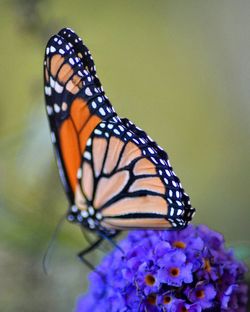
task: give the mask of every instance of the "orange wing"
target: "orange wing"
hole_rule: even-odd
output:
[[[62,156],[64,161],[67,173],[69,178],[71,189],[75,192],[77,181],[77,171],[80,166],[81,162],[81,157],[86,147],[86,143],[90,135],[94,129],[101,120],[98,116],[94,115],[91,116],[86,102],[80,98],[76,98],[72,103],[70,111],[69,118],[64,121],[61,126],[59,130],[59,138]]]
[[[81,156],[85,150],[87,140],[97,125],[103,120],[116,116],[110,103],[104,93],[96,77],[92,67],[88,67],[90,57],[90,53],[86,55],[79,52],[79,42],[86,52],[87,49],[75,34],[75,42],[77,37],[78,44],[72,45],[72,32],[65,30],[58,35],[52,37],[47,44],[45,57],[44,68],[45,93],[47,110],[51,131],[52,142],[55,144],[55,148],[60,175],[71,205],[74,204],[74,200],[77,182],[77,171],[81,163]]]

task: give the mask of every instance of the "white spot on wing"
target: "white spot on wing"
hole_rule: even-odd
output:
[[[51,76],[50,78],[50,84],[53,89],[55,85],[55,82],[53,78]]]
[[[95,212],[93,207],[91,205],[88,209],[88,211],[90,215],[94,215]]]
[[[60,106],[59,105],[55,103],[54,106],[54,111],[57,113],[61,112],[60,111]]]
[[[53,111],[52,107],[48,105],[47,105],[46,109],[47,107],[47,111],[48,115],[52,115]]]
[[[164,178],[164,181],[167,185],[169,182],[167,178]]]
[[[177,187],[177,183],[174,181],[172,181],[173,186],[176,187]]]
[[[90,137],[87,141],[86,145],[89,146],[90,146],[92,142],[91,138]]]
[[[53,132],[51,132],[51,139],[52,143],[55,143],[56,141],[55,133]]]
[[[95,129],[94,132],[96,134],[101,135],[102,133],[99,129]]]
[[[61,94],[63,91],[63,87],[57,82],[55,82],[55,87],[54,88],[57,93]]]
[[[76,62],[72,59],[74,58],[69,58],[69,63],[72,65],[76,64],[74,63]]]
[[[169,170],[165,170],[166,173],[170,178],[171,174]]]
[[[71,211],[73,212],[77,212],[78,209],[77,208],[74,204],[72,207],[71,205]]]
[[[177,214],[178,216],[182,214],[182,209],[178,209],[177,212]]]
[[[154,150],[150,147],[149,146],[148,151],[152,154],[154,154]]]
[[[50,52],[52,53],[56,51],[55,47],[51,46],[50,47]]]
[[[102,218],[102,217],[101,213],[97,212],[99,213],[96,213],[96,218],[97,220],[101,220]]]
[[[46,87],[45,85],[45,94],[49,96],[53,93],[52,92],[51,87]]]
[[[82,176],[82,170],[80,167],[77,172],[77,177],[79,180]]]
[[[124,129],[123,126],[119,125],[118,128],[119,126],[120,131],[122,131],[123,133]]]
[[[157,160],[153,157],[151,157],[151,160],[156,164],[158,164]]]
[[[105,112],[103,108],[101,107],[99,110],[100,114],[103,116],[105,116]]]
[[[90,152],[86,151],[84,153],[84,157],[89,160],[91,160],[91,156]]]
[[[87,218],[89,215],[87,211],[85,210],[81,211],[81,213],[82,217]]]
[[[89,87],[87,89],[86,87],[85,94],[88,96],[92,96],[93,95]]]

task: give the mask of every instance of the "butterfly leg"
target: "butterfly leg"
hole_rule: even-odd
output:
[[[112,239],[113,238],[106,235],[102,232],[98,232],[99,235],[104,239],[105,239],[112,245],[116,248],[119,249],[124,255],[124,250]]]
[[[91,244],[92,246],[93,242],[89,236],[88,235],[85,228],[81,227],[80,227],[85,240],[87,241],[90,246]],[[102,251],[102,252],[106,253],[106,251],[104,247],[100,246],[99,246],[98,250]]]
[[[95,267],[86,259],[85,258],[84,256],[86,255],[93,250],[103,241],[103,237],[100,238],[95,242],[91,244],[91,245],[80,252],[78,254],[79,259],[91,270],[95,271]]]

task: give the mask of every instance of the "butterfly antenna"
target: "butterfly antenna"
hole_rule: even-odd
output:
[[[49,258],[50,254],[53,249],[54,244],[59,231],[62,225],[65,220],[65,215],[63,215],[58,222],[47,247],[42,260],[42,265],[44,274],[48,275],[48,268]]]
[[[86,228],[85,230],[82,226],[80,228],[83,236],[85,240],[86,240],[89,245],[92,245],[93,243],[93,242],[89,237],[86,232]]]

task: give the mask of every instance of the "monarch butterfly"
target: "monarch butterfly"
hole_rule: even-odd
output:
[[[126,118],[119,118],[104,91],[96,72],[96,68],[92,57],[88,49],[80,38],[69,28],[65,28],[49,39],[45,52],[44,71],[45,95],[47,112],[51,133],[51,139],[54,147],[61,180],[69,201],[68,220],[79,224],[83,227],[107,237],[112,237],[122,230],[137,228],[166,229],[180,229],[185,227],[192,218],[195,209],[191,206],[189,197],[184,191],[179,179],[175,174],[170,164],[167,153],[143,131]]]

